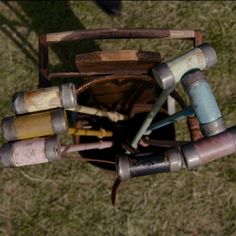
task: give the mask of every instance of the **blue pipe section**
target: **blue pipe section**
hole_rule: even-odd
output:
[[[152,131],[167,125],[175,122],[183,118],[194,114],[194,111],[192,107],[190,106],[189,106],[184,109],[170,116],[155,123],[151,125],[150,126],[147,131],[147,133],[150,133]]]
[[[188,95],[191,102],[192,107],[201,125],[202,124],[206,124],[215,121],[220,118],[222,117],[222,115],[220,111],[214,96],[210,87],[207,81],[200,78],[199,80],[192,83],[193,84],[188,84],[188,85],[185,89]],[[190,77],[187,76],[182,78],[183,83],[184,81],[185,80],[189,80]],[[188,83],[188,81],[185,82]]]

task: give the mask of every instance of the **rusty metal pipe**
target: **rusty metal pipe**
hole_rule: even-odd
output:
[[[129,155],[125,154],[118,157],[116,166],[118,175],[118,177],[122,180],[128,179],[134,177],[147,175],[166,172],[176,172],[182,169],[182,158],[180,150],[178,148],[174,148],[167,151],[167,152],[162,155],[150,154],[140,153],[142,154],[133,154]]]
[[[39,55],[39,87],[49,87],[51,84],[49,80],[48,79],[48,66],[49,62],[48,47],[48,43],[46,37],[46,35],[39,35],[38,41]]]

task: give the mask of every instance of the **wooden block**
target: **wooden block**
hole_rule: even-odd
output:
[[[159,53],[155,52],[140,51],[134,50],[120,50],[116,51],[100,51],[81,54],[76,55],[76,66],[80,72],[109,72],[113,73],[116,72],[133,71],[139,73],[146,73],[154,66],[158,63],[160,63],[161,58]]]

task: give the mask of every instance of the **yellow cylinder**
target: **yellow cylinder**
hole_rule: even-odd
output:
[[[19,140],[49,135],[66,133],[68,129],[67,118],[64,109],[56,109],[51,111],[29,114],[27,115],[7,117],[2,122],[2,126],[4,138],[9,141]]]

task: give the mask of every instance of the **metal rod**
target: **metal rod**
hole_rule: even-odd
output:
[[[175,147],[189,143],[191,141],[183,141],[167,140],[158,140],[146,138],[142,138],[142,140],[144,143],[145,144],[153,146],[164,147]]]
[[[132,70],[130,71],[121,71],[117,72],[111,71],[101,72],[97,71],[99,72],[53,72],[48,74],[48,79],[50,80],[56,78],[65,78],[88,77],[101,76],[117,74],[122,75],[120,76],[127,75],[134,75],[147,74],[143,72],[132,71]]]
[[[112,137],[113,135],[114,134],[110,131],[106,131],[105,129],[95,130],[79,129],[73,128],[69,128],[68,130],[68,134],[76,135],[81,136],[95,136],[99,138],[108,137]]]
[[[91,143],[75,144],[71,145],[67,145],[61,146],[61,153],[68,153],[82,151],[96,149],[103,149],[112,147],[113,143],[114,142],[108,141],[98,141],[100,142]]]
[[[139,141],[145,133],[148,128],[158,112],[159,112],[160,109],[165,102],[169,94],[173,91],[175,87],[172,87],[166,90],[163,90],[161,94],[158,98],[152,109],[147,116],[139,130],[133,140],[131,144],[134,148],[137,148],[137,145]]]
[[[176,121],[186,117],[194,114],[193,108],[190,106],[188,106],[188,107],[174,114],[151,125],[148,129],[146,133],[147,135],[151,133],[154,130],[158,129],[162,127],[170,124],[176,122]]]
[[[112,121],[116,122],[121,120],[125,120],[128,119],[128,116],[122,114],[117,112],[111,112],[102,110],[95,108],[88,107],[86,106],[78,105],[74,108],[70,108],[66,110],[68,110],[82,113],[86,114],[93,115],[101,117],[105,117],[109,118]]]

